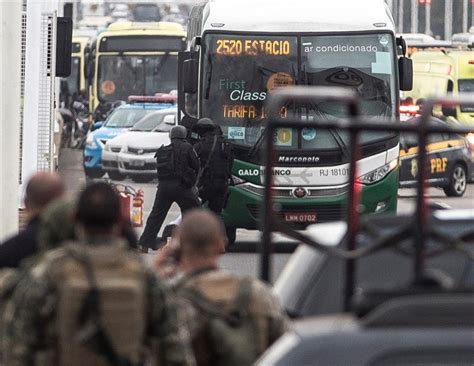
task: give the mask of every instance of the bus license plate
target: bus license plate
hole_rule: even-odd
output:
[[[132,160],[130,163],[131,166],[138,167],[143,167],[145,165],[145,161],[141,160]]]
[[[286,222],[307,223],[315,223],[317,220],[317,216],[315,212],[305,212],[301,213],[297,212],[285,212],[284,217],[284,218]]]

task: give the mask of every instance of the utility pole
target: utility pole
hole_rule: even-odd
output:
[[[462,32],[468,32],[468,0],[463,0],[463,13],[462,28]]]
[[[418,33],[418,9],[419,3],[418,5],[418,0],[412,0],[411,3],[411,32],[414,33]]]
[[[474,0],[471,0],[471,27],[473,27],[474,29]]]
[[[9,50],[3,53],[0,62],[0,191],[0,241],[13,234],[18,230],[19,188],[19,166],[20,124],[20,95],[21,73],[21,53],[22,1],[0,1],[0,46],[2,51]]]
[[[452,0],[445,0],[445,23],[444,36],[445,40],[450,40],[452,35],[452,24],[453,8],[453,4]]]
[[[431,29],[431,0],[426,0],[425,5],[425,34],[430,35],[432,34]]]
[[[404,23],[403,25],[404,19],[404,0],[399,0],[398,7],[398,31],[399,33],[403,33],[404,29]]]

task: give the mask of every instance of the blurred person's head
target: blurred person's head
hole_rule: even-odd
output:
[[[220,255],[224,253],[227,242],[227,238],[224,226],[221,220],[217,215],[210,211],[205,209],[194,209],[187,212],[183,217],[183,219],[176,232],[176,238],[179,242],[180,252],[180,263],[184,271],[191,271],[199,267],[206,266],[213,266],[217,267]]]
[[[48,172],[39,172],[34,175],[31,178],[28,182],[26,187],[24,203],[29,216],[31,217],[35,217],[42,213],[50,203],[64,194],[65,190],[64,185],[61,179],[57,174]]]
[[[109,184],[102,182],[90,184],[83,190],[78,199],[76,215],[76,222],[86,235],[120,235],[122,218],[120,201],[118,196],[114,189]]]
[[[40,215],[40,221],[38,227],[37,240],[40,251],[44,251],[57,248],[61,243],[75,238],[74,223],[75,206],[73,202],[60,199],[50,204],[46,210]]]

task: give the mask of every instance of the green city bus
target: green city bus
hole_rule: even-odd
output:
[[[395,37],[394,21],[384,0],[340,0],[307,2],[232,0],[216,0],[198,5],[192,9],[187,34],[188,50],[179,54],[178,69],[178,106],[182,115],[181,123],[192,130],[197,118],[208,117],[213,119],[233,146],[235,157],[230,198],[223,215],[230,241],[235,240],[235,228],[257,229],[259,225],[260,206],[263,198],[264,157],[262,149],[268,112],[265,108],[265,102],[274,89],[296,85],[335,86],[348,88],[357,92],[361,100],[360,113],[370,119],[398,119],[399,91],[411,88],[410,60],[398,55],[404,41]],[[345,211],[347,197],[349,162],[348,151],[349,137],[339,131],[313,128],[280,128],[272,137],[277,147],[276,166],[273,171],[275,187],[274,193],[281,218],[302,227],[312,223],[341,219]],[[362,156],[358,162],[359,180],[362,187],[361,213],[396,212],[399,168],[399,142],[396,133],[362,133]],[[283,117],[296,112],[302,119],[316,120],[347,117],[348,111],[342,103],[325,101],[311,104],[283,106],[280,112]]]

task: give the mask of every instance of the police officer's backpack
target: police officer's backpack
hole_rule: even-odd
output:
[[[177,145],[172,144],[160,147],[157,151],[155,155],[157,167],[157,173],[158,179],[180,179],[182,183],[185,187],[190,188],[195,185],[197,178],[197,172],[190,167],[188,161],[189,150],[193,148],[190,144],[184,143]]]
[[[164,145],[160,147],[157,151],[155,155],[156,160],[157,172],[158,179],[170,179],[176,176],[175,160],[174,151],[172,144]]]

